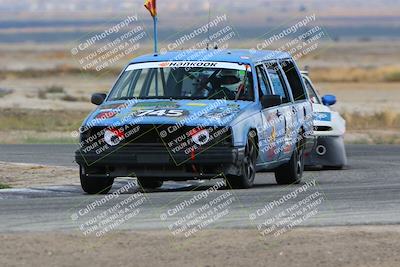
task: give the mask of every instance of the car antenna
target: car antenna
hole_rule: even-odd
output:
[[[207,31],[207,36],[208,34],[207,41],[207,45],[206,50],[209,50],[210,40],[210,28],[211,12],[211,5],[210,0],[208,0],[208,16]]]

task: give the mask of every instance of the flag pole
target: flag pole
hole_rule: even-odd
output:
[[[158,52],[158,28],[157,30],[158,22],[158,17],[156,16],[153,17],[154,29],[154,53],[157,54]]]
[[[155,16],[153,17],[154,29],[154,53],[157,54],[158,54],[158,30],[157,28],[158,24],[158,20],[157,16]],[[158,96],[158,69],[156,69],[155,78],[155,82],[156,96]]]

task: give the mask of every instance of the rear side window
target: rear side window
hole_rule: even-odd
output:
[[[268,68],[268,74],[271,80],[273,89],[275,94],[278,95],[282,96],[283,102],[283,103],[287,103],[290,102],[290,98],[282,75],[278,67],[276,66],[274,67],[272,66]]]
[[[303,79],[307,89],[308,94],[312,103],[321,104],[321,103],[318,96],[317,95],[313,87],[309,81],[305,78]]]
[[[293,62],[291,61],[285,61],[281,64],[289,84],[293,95],[294,101],[303,100],[307,99],[306,97],[306,93],[301,81],[301,78]]]
[[[269,84],[268,79],[262,66],[257,66],[256,68],[258,79],[259,87],[261,91],[260,94],[260,96],[265,95],[271,95],[271,89]]]

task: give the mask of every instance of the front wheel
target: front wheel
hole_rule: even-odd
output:
[[[234,189],[244,189],[249,188],[253,186],[256,172],[256,163],[258,151],[257,150],[257,146],[255,142],[254,134],[250,133],[248,139],[245,149],[245,154],[240,167],[241,171],[241,175],[237,176],[238,175],[230,175],[226,176],[228,185]]]
[[[104,177],[86,176],[84,172],[83,172],[81,167],[80,176],[80,178],[81,186],[84,192],[85,192],[92,195],[97,194],[107,194],[111,189],[114,182],[114,178],[108,177]]]
[[[293,184],[297,184],[301,182],[302,177],[304,169],[304,147],[303,142],[299,141],[296,145],[291,158],[289,162],[279,167],[275,172],[276,182],[281,185]]]

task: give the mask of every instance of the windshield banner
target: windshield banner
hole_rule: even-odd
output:
[[[125,71],[137,70],[137,69],[160,68],[210,68],[225,69],[242,70],[246,70],[246,64],[233,63],[227,62],[218,62],[196,61],[167,61],[165,62],[152,62],[133,64],[127,67]],[[247,68],[247,71],[251,72],[251,68]]]

